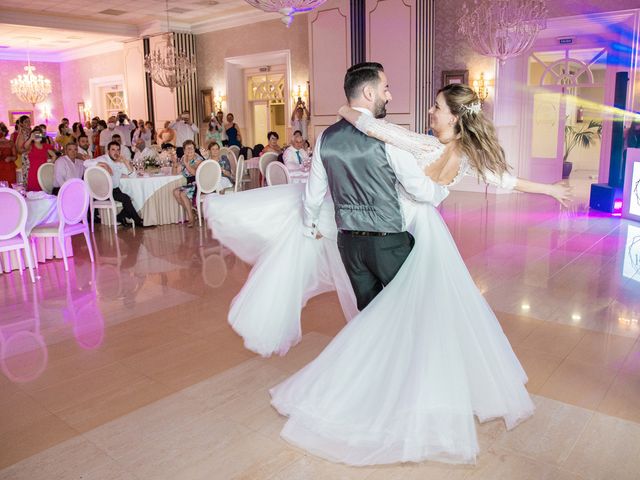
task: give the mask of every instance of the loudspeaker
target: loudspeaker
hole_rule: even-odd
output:
[[[619,188],[622,188],[624,184],[624,177],[625,171],[623,154],[624,148],[624,115],[615,112],[612,127],[612,137],[609,176],[609,185]],[[614,99],[614,106],[620,112],[624,111],[626,107],[626,101],[629,78],[628,72],[618,72],[616,75]]]
[[[617,213],[621,211],[622,207],[622,189],[605,184],[591,184],[590,201],[590,208],[609,213]],[[615,205],[617,200],[620,205]]]

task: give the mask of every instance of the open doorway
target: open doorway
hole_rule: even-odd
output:
[[[603,136],[611,132],[603,128],[608,114],[605,109],[608,91],[607,78],[607,50],[603,48],[565,48],[546,51],[533,51],[528,58],[528,88],[531,117],[530,141],[531,177],[538,180],[552,182],[570,178],[573,184],[582,183],[588,185],[598,181],[601,159],[606,157]]]
[[[265,145],[267,144],[267,132],[272,131],[278,132],[281,144],[285,141],[287,124],[286,120],[286,65],[278,65],[265,67],[245,69],[246,96],[251,118],[250,124],[251,128],[248,134],[248,140],[254,145],[259,143]]]

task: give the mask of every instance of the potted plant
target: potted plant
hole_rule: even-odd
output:
[[[572,162],[567,161],[571,151],[577,146],[587,149],[594,145],[596,141],[601,139],[602,135],[602,122],[593,120],[590,120],[588,125],[582,125],[578,128],[571,125],[565,125],[564,136],[563,172],[562,179],[568,179],[572,169]]]

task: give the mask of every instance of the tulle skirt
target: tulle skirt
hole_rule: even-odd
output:
[[[427,204],[417,204],[409,225],[417,243],[393,281],[361,312],[353,318],[316,359],[284,382],[271,389],[273,407],[289,418],[281,434],[287,441],[321,457],[354,466],[432,460],[454,463],[474,463],[478,450],[474,414],[481,422],[502,417],[508,430],[533,414],[534,406],[524,386],[526,376],[496,318],[475,285],[438,210]],[[321,242],[301,236],[300,186],[284,186],[281,190],[263,189],[255,194],[262,202],[255,212],[257,220],[245,228],[239,213],[227,211],[221,216],[214,214],[214,202],[210,203],[207,215],[218,238],[242,257],[256,264],[244,289],[234,301],[230,321],[251,349],[261,350],[267,337],[267,351],[282,353],[300,339],[299,310],[306,299],[323,290],[345,288],[345,276],[335,244],[335,227],[324,206],[320,230],[329,234]],[[283,229],[267,227],[271,222],[263,215],[266,210]],[[281,302],[261,303],[270,294],[275,295],[278,290]],[[252,229],[262,246],[256,251],[249,248],[254,239]],[[284,197],[291,201],[284,214],[279,208]],[[228,228],[231,217],[242,223]],[[227,244],[242,237],[241,245]]]

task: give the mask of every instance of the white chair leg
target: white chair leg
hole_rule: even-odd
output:
[[[65,271],[68,271],[68,263],[65,246],[65,238],[66,237],[62,236],[63,237],[57,236],[59,247],[63,257],[63,259]]]
[[[28,266],[32,283],[35,283],[35,277],[33,263],[32,253],[31,246],[26,238],[24,238],[24,246],[25,258],[27,265]]]
[[[114,205],[111,209],[111,210],[113,214],[113,219],[114,231],[117,236],[117,213],[116,208]]]
[[[200,227],[202,226],[202,222],[201,205],[201,198],[198,194],[196,204],[197,202],[197,211],[199,226]]]
[[[92,246],[90,238],[89,231],[85,230],[83,233],[86,241],[89,252],[91,263],[94,263],[94,255]]]
[[[94,219],[95,209],[93,205],[93,203],[91,203],[90,210],[90,216],[91,228],[91,232],[94,233]]]

